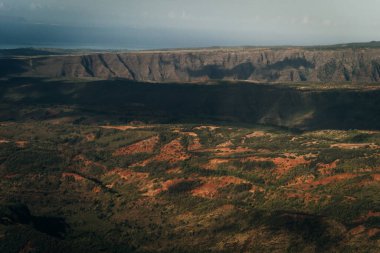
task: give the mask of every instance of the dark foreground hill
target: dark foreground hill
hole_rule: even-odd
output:
[[[380,129],[380,87],[375,85],[325,85],[307,86],[278,84],[277,85],[219,82],[210,85],[188,84],[154,84],[122,80],[86,81],[69,81],[49,80],[37,78],[15,78],[2,82],[0,89],[0,104],[2,108],[0,115],[0,120],[5,121],[13,120],[22,121],[33,119],[37,120],[58,119],[66,116],[77,122],[88,123],[100,122],[104,124],[109,123],[123,124],[134,121],[140,121],[150,123],[215,123],[242,124],[256,124],[271,125],[297,129]]]

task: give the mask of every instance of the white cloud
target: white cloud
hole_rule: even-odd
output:
[[[311,21],[309,16],[304,16],[301,21],[301,23],[306,25],[310,24]]]
[[[193,19],[193,17],[189,15],[186,11],[183,10],[179,12],[174,11],[170,11],[168,14],[168,18],[171,19],[179,19],[186,20]]]
[[[176,17],[176,13],[174,11],[170,11],[168,14],[168,17],[171,19],[175,19]]]
[[[38,3],[32,2],[29,6],[31,10],[35,10],[43,8],[42,7],[42,5]]]
[[[186,11],[182,11],[181,16],[182,19],[188,19],[189,17],[189,16]]]
[[[334,23],[330,20],[328,19],[324,19],[326,20],[323,20],[322,24],[325,26],[332,26],[333,24]]]

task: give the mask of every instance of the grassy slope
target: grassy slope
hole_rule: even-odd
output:
[[[3,207],[10,202],[20,202],[28,206],[33,216],[46,219],[63,218],[66,225],[57,238],[56,231],[37,226],[34,221],[24,224],[0,225],[1,252],[14,252],[26,247],[39,251],[108,252],[148,251],[183,252],[215,251],[282,252],[377,252],[379,248],[379,195],[380,133],[376,131],[327,131],[291,132],[276,128],[223,126],[216,128],[201,128],[197,125],[145,125],[126,130],[106,129],[96,125],[55,124],[35,121],[26,123],[3,123],[0,127],[0,160],[1,164],[0,199]],[[159,136],[159,142],[153,146],[152,154],[139,153],[114,156],[116,151],[153,136]],[[173,140],[179,140],[181,149],[169,145]],[[176,160],[182,152],[185,160]],[[135,164],[147,160],[145,166]],[[215,159],[224,161],[218,164]]]

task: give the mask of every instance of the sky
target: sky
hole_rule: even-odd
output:
[[[380,0],[224,0],[0,0],[0,44],[5,45],[44,44],[49,45],[106,47],[133,49],[184,47],[229,46],[250,45],[254,46],[269,45],[315,45],[380,40],[380,14]]]

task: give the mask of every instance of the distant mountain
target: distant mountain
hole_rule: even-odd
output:
[[[57,78],[99,78],[104,79],[123,78],[136,81],[163,82],[202,82],[212,80],[243,80],[261,82],[303,82],[308,83],[323,82],[341,83],[348,82],[380,82],[380,48],[375,47],[378,43],[347,44],[352,46],[332,46],[328,48],[293,47],[287,48],[222,48],[152,51],[132,52],[99,52],[83,51],[43,50],[28,49],[8,51],[2,51],[8,53],[25,54],[26,58],[11,59],[3,58],[0,62],[2,75],[20,74],[26,76],[41,76]],[[42,53],[37,57],[29,57],[36,53]],[[60,55],[68,52],[71,55]]]

